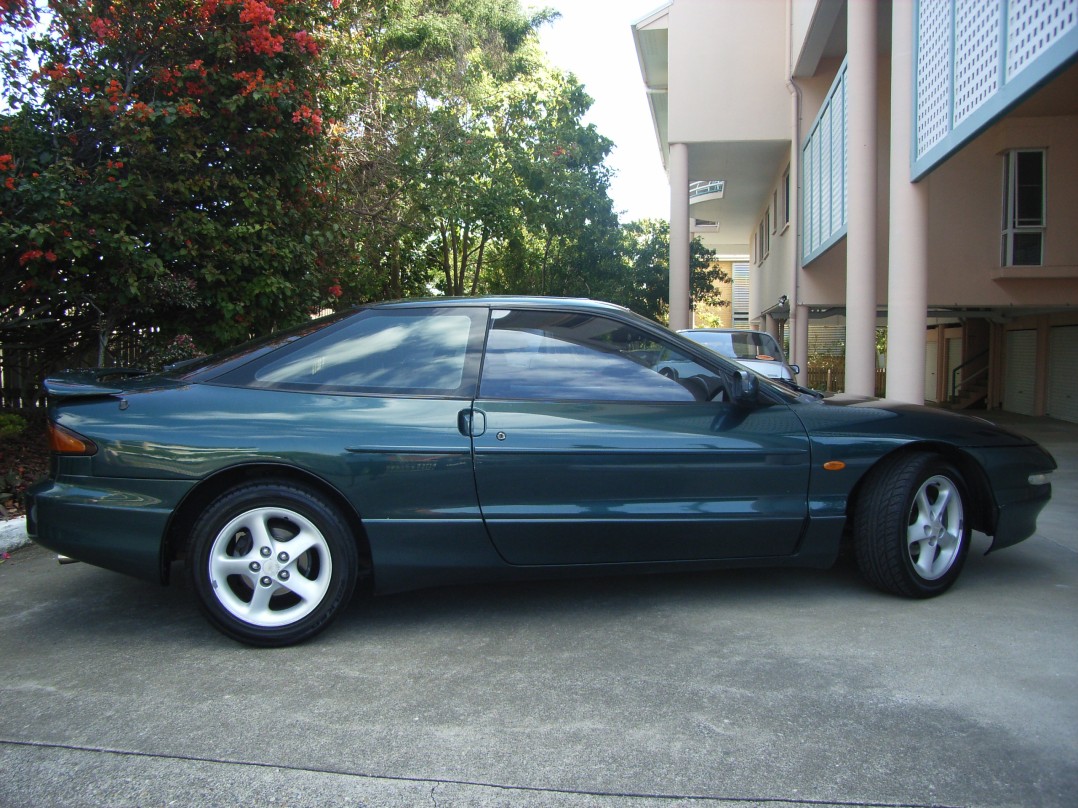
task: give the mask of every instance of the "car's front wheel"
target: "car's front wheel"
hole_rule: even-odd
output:
[[[339,512],[315,492],[294,484],[266,482],[237,486],[214,501],[195,523],[187,564],[191,581],[203,609],[212,624],[227,635],[248,644],[262,646],[285,646],[306,640],[323,630],[351,598],[357,575],[357,551],[354,539]]]
[[[859,569],[867,580],[883,590],[910,597],[923,598],[940,594],[948,589],[958,577],[969,549],[970,529],[966,517],[967,496],[963,478],[954,466],[935,454],[917,453],[892,458],[874,471],[866,483],[854,514],[854,542]]]

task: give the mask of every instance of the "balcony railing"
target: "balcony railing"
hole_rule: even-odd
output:
[[[690,183],[689,190],[689,195],[690,201],[695,198],[710,195],[714,195],[723,196],[724,190],[725,180],[716,180],[712,181],[699,181]]]

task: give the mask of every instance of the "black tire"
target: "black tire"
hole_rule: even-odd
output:
[[[244,484],[223,494],[204,511],[193,527],[187,565],[188,573],[202,610],[215,627],[233,639],[255,646],[276,647],[303,642],[323,630],[349,601],[356,585],[358,555],[355,540],[340,513],[317,494],[300,485],[280,481]]]
[[[854,543],[859,571],[870,583],[885,591],[913,598],[926,598],[942,594],[957,580],[969,550],[970,528],[966,516],[969,500],[962,477],[955,467],[936,454],[916,453],[897,456],[883,462],[867,479],[854,512]]]

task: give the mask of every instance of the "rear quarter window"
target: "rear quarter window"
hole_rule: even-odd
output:
[[[472,397],[476,380],[487,310],[446,309],[368,310],[343,327],[327,335],[315,335],[250,364],[221,382],[259,388],[331,393],[424,395]]]

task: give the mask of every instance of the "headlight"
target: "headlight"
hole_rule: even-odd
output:
[[[1050,481],[1051,472],[1043,472],[1029,475],[1028,481],[1031,486],[1039,486],[1048,484]]]

